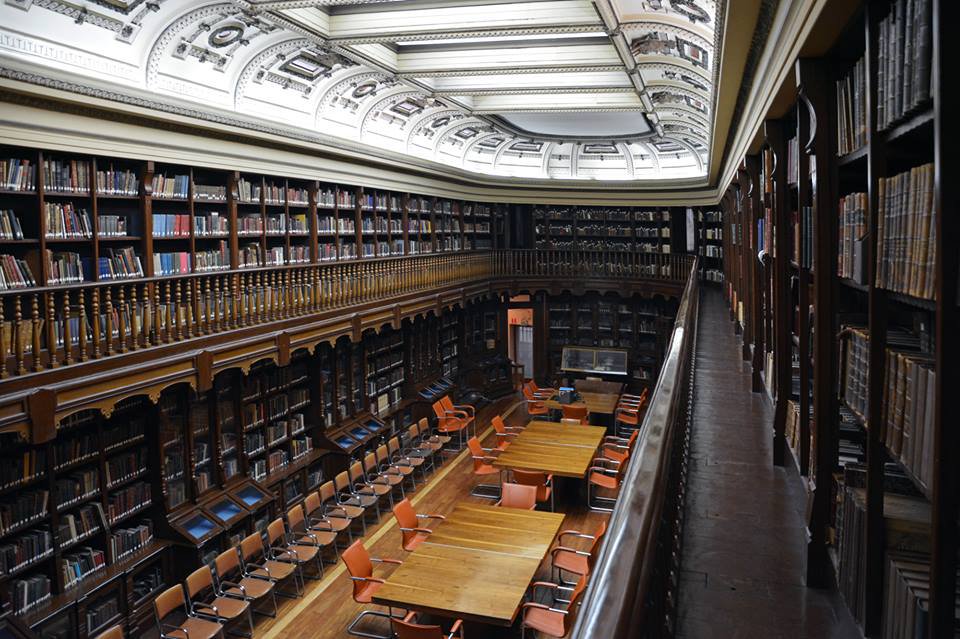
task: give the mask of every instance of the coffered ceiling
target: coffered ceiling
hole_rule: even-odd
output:
[[[480,175],[542,180],[640,181],[667,185],[705,183],[710,169],[726,0],[241,0],[214,2],[191,0],[0,0],[0,75],[208,120],[282,132],[294,138],[317,140],[401,165],[447,167]]]

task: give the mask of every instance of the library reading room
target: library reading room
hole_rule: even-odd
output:
[[[0,639],[766,639],[960,639],[960,402],[945,401],[960,388],[960,175],[945,164],[944,139],[960,140],[958,92],[943,91],[943,24],[960,25],[960,2],[944,0],[0,0]]]

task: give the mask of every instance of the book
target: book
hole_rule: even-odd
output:
[[[90,189],[90,164],[84,161],[70,160],[44,159],[43,164],[43,177],[45,191],[59,193],[88,193]]]
[[[24,239],[23,231],[19,219],[13,210],[0,210],[0,239],[7,240],[20,240]]]
[[[152,194],[154,198],[165,199],[187,199],[189,195],[190,179],[189,175],[181,175],[167,176],[163,174],[157,174],[153,176],[152,185]]]
[[[889,178],[880,178],[878,186],[878,217],[876,275],[876,286],[881,288],[923,299],[933,300],[935,296],[934,280],[936,212],[933,202],[934,165],[930,163],[917,167]]]
[[[854,279],[857,271],[862,272],[862,268],[856,268],[856,260],[855,243],[861,240],[867,232],[866,213],[868,200],[866,193],[852,193],[841,198],[838,208],[840,220],[839,225],[840,236],[839,242],[837,275],[842,278]]]
[[[5,290],[36,287],[37,282],[28,263],[24,260],[8,254],[0,254],[0,290]]]
[[[11,158],[0,160],[0,177],[3,181],[0,184],[0,189],[11,191],[24,192],[32,192],[36,191],[36,173],[35,166],[29,159],[23,159]]]
[[[96,189],[98,194],[103,195],[137,196],[139,193],[139,180],[136,174],[129,170],[114,170],[112,163],[107,170],[98,170],[96,173]]]
[[[878,46],[877,83],[878,87],[877,124],[879,130],[887,129],[930,99],[932,60],[931,28],[932,24],[932,0],[894,0],[888,13],[878,24]]]
[[[70,203],[44,202],[44,213],[45,237],[53,239],[93,238],[93,228],[89,214],[85,208],[77,209]]]
[[[837,107],[837,156],[843,156],[851,153],[859,149],[866,144],[867,126],[866,94],[867,90],[865,58],[861,57],[844,77],[836,81]]]

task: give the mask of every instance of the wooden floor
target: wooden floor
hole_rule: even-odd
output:
[[[720,292],[712,288],[704,293],[699,326],[692,442],[682,562],[678,637],[685,639],[776,639],[843,639],[862,636],[837,591],[806,588],[803,581],[805,541],[802,486],[791,460],[786,469],[772,466],[772,407],[765,393],[751,393],[749,367],[740,359],[741,348]]]
[[[308,581],[305,596],[295,600],[281,600],[281,610],[276,620],[258,616],[256,620],[255,636],[259,639],[293,639],[302,638],[319,639],[347,637],[345,629],[360,611],[367,608],[382,609],[376,606],[363,606],[354,603],[351,595],[352,585],[341,561],[335,566],[327,566],[323,581]],[[469,493],[477,482],[472,473],[472,461],[464,451],[455,458],[451,457],[430,476],[428,485],[420,485],[416,493],[408,494],[417,512],[448,513],[461,501],[492,504],[493,500],[471,497]],[[400,533],[388,509],[383,515],[379,525],[369,526],[364,542],[373,557],[404,559],[405,552],[400,548]],[[502,399],[478,412],[478,432],[487,432],[484,445],[488,447],[494,442],[489,427],[490,417],[499,412],[510,414],[505,418],[508,424],[524,423],[530,419],[518,395]],[[567,513],[562,529],[573,528],[591,532],[604,515],[588,512],[584,506]],[[516,623],[513,629],[485,628],[470,634],[471,639],[481,637],[519,637],[519,629]],[[377,632],[387,629],[380,619],[367,617],[362,628]],[[375,576],[387,577],[392,567],[376,566]],[[537,578],[549,579],[549,565],[543,564]],[[494,483],[497,476],[483,478],[483,483]]]

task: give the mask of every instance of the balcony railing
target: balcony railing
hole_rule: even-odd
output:
[[[650,280],[682,282],[689,271],[692,257],[683,255],[613,254],[596,252],[503,250],[488,252],[425,255],[324,264],[288,266],[149,279],[73,284],[54,288],[6,290],[0,293],[0,378],[23,375],[244,328],[448,288],[525,277]]]
[[[662,368],[625,474],[604,541],[570,639],[625,639],[674,636],[675,613],[679,544],[682,537],[683,493],[686,471],[695,359],[699,294],[696,268],[690,271]]]

